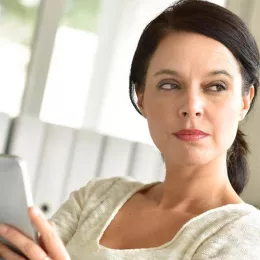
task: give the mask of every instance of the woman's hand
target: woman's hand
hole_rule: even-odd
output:
[[[33,223],[37,230],[40,234],[40,242],[41,246],[36,244],[35,242],[25,236],[15,229],[10,227],[6,225],[0,224],[0,236],[4,237],[8,241],[17,247],[28,259],[33,260],[69,260],[70,257],[57,233],[54,228],[47,220],[43,214],[39,209],[35,208],[29,208],[29,215]],[[20,260],[25,259],[18,255],[4,245],[0,243],[0,256],[6,260]]]

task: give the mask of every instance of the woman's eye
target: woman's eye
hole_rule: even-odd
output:
[[[214,84],[216,85],[213,85],[207,88],[208,89],[212,91],[217,92],[225,91],[227,89],[224,85],[218,84]]]
[[[169,90],[173,89],[177,89],[180,87],[176,84],[172,83],[162,83],[164,84],[160,84],[159,87],[160,89]]]

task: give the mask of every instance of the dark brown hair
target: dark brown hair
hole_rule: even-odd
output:
[[[209,37],[218,41],[227,47],[233,54],[239,64],[243,81],[242,91],[242,95],[248,94],[250,86],[254,86],[255,92],[249,111],[250,112],[254,104],[259,85],[259,51],[255,40],[243,21],[239,17],[228,10],[215,4],[201,0],[182,0],[170,6],[146,26],[139,40],[133,59],[131,67],[129,83],[129,91],[131,102],[139,113],[140,112],[135,100],[135,92],[139,92],[144,90],[147,70],[152,56],[161,40],[171,33],[178,31],[183,31],[197,33]],[[238,129],[236,137],[227,154],[227,162],[228,176],[233,189],[239,194],[242,192],[247,182],[248,174],[247,156],[249,148],[245,140],[243,132]]]

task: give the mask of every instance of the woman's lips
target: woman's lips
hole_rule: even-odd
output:
[[[200,130],[196,129],[183,129],[173,134],[189,135],[208,135],[208,134]]]
[[[188,135],[178,134],[174,134],[177,138],[183,141],[197,141],[204,138],[208,136],[209,135]]]
[[[173,134],[179,139],[185,141],[196,141],[204,138],[210,135],[200,130],[196,129],[183,129]]]

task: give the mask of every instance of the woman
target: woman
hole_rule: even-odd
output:
[[[220,259],[224,260],[239,259],[260,259],[260,214],[258,210],[245,202],[239,197],[246,183],[247,177],[247,167],[246,156],[248,149],[243,133],[238,129],[238,125],[253,107],[259,85],[259,54],[255,41],[243,22],[238,17],[222,7],[200,0],[184,0],[172,5],[150,23],[145,29],[140,39],[133,59],[130,76],[130,97],[136,109],[146,118],[153,141],[161,152],[165,161],[166,175],[164,182],[145,184],[126,178],[96,179],[91,181],[84,187],[72,193],[68,201],[63,204],[52,219],[55,225],[50,225],[40,213],[34,214],[35,208],[29,211],[33,222],[41,234],[42,248],[38,247],[16,231],[6,226],[0,225],[0,234],[18,246],[29,259],[164,259],[183,259],[187,260]],[[0,253],[5,259],[20,259],[1,244]],[[135,92],[137,100],[135,104]]]

